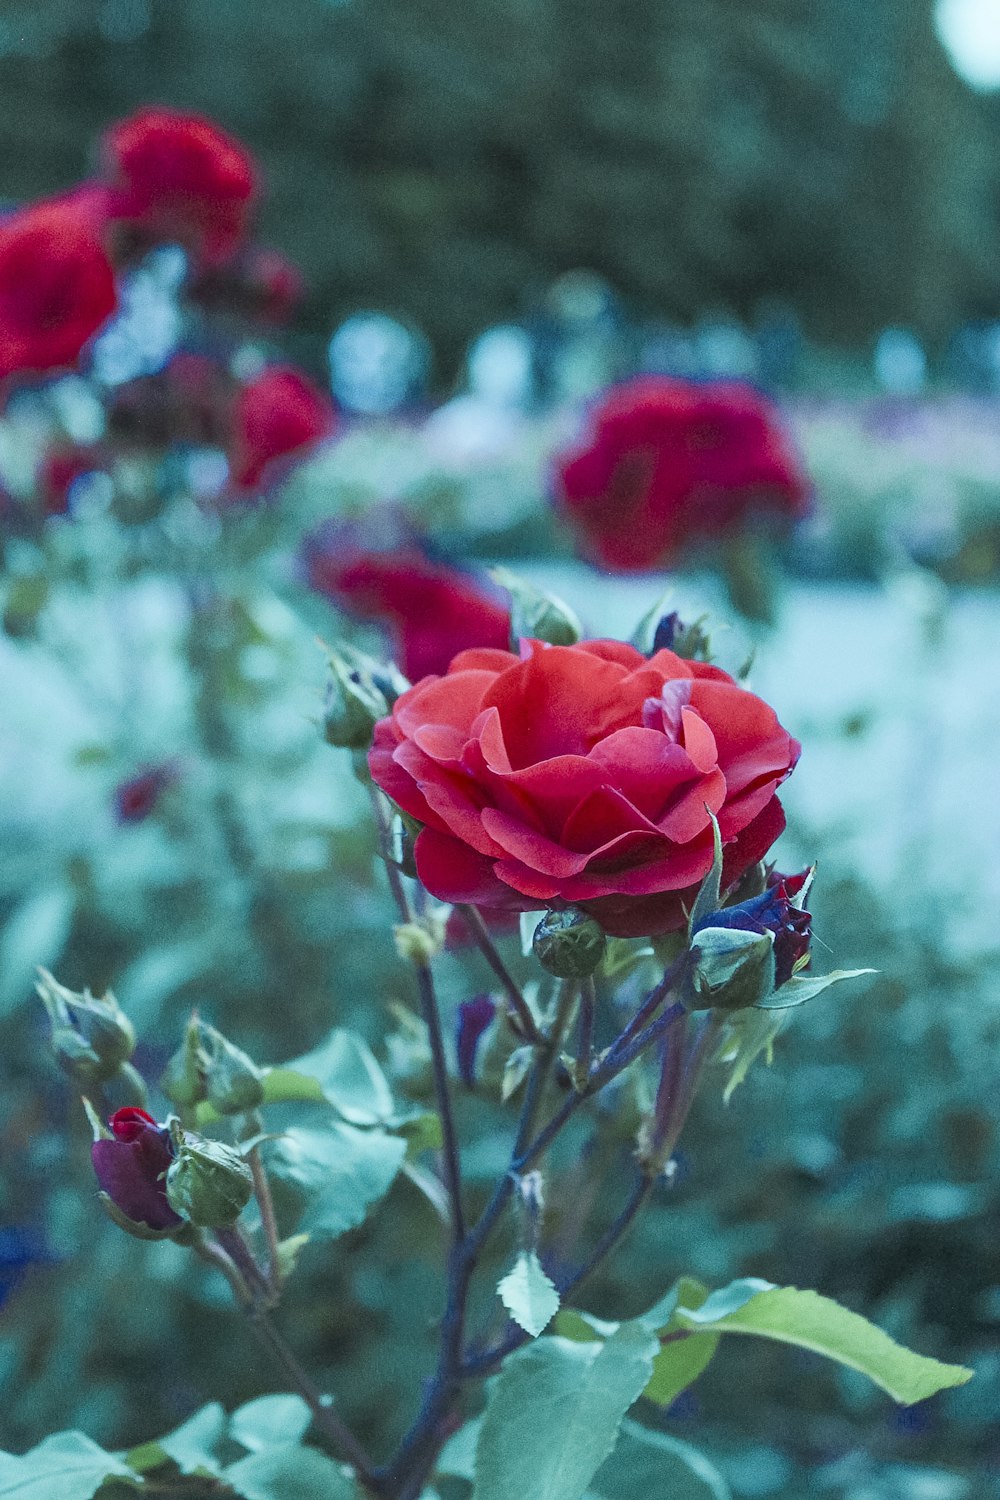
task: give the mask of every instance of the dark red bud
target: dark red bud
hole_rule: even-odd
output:
[[[774,939],[775,978],[773,987],[778,988],[791,977],[797,965],[809,954],[811,938],[811,913],[792,905],[792,898],[801,891],[810,874],[808,870],[799,875],[773,877],[766,890],[757,897],[710,914],[695,931],[707,927],[743,930],[756,933],[772,932]]]
[[[119,1110],[108,1120],[113,1138],[96,1140],[92,1146],[92,1161],[100,1188],[127,1218],[156,1231],[180,1225],[184,1221],[172,1209],[166,1197],[164,1178],[175,1154],[167,1127],[159,1125],[145,1110],[131,1106]]]

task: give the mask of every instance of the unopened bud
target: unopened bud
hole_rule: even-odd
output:
[[[433,911],[418,919],[394,926],[393,933],[397,952],[402,959],[418,965],[427,965],[444,948],[446,917]]]
[[[134,1028],[110,991],[98,1000],[87,990],[77,994],[59,984],[49,972],[42,969],[36,989],[48,1013],[51,1026],[51,1043],[59,1065],[84,1088],[105,1083],[115,1077],[134,1052],[136,1041]]]
[[[692,942],[693,962],[689,971],[685,1002],[690,1010],[710,1009],[739,1010],[757,1005],[773,992],[775,975],[774,940],[771,932],[757,933],[741,929],[706,926],[698,931]]]
[[[570,907],[565,910],[548,912],[535,929],[532,945],[534,953],[540,964],[550,973],[561,978],[582,978],[591,975],[602,960],[606,947],[606,936],[597,921],[579,908]]]
[[[492,578],[511,594],[511,646],[516,651],[521,638],[540,640],[552,645],[567,646],[575,644],[582,638],[583,628],[574,611],[562,599],[541,590],[505,569],[492,569]]]
[[[222,1143],[182,1129],[176,1123],[173,1129],[175,1156],[166,1174],[166,1195],[172,1210],[201,1228],[223,1228],[234,1224],[253,1193],[253,1180],[250,1168],[237,1151]]]
[[[324,734],[328,743],[338,748],[366,751],[370,744],[375,724],[387,715],[389,707],[386,697],[374,680],[360,654],[349,655],[344,651],[331,650],[328,656],[330,671],[324,704]]]
[[[652,650],[668,649],[684,659],[711,662],[711,640],[704,626],[708,616],[704,615],[690,624],[683,623],[677,611],[672,611],[659,619],[653,636]]]
[[[174,1149],[170,1131],[142,1109],[133,1106],[120,1109],[111,1118],[106,1128],[84,1100],[94,1132],[92,1159],[106,1213],[125,1231],[139,1238],[160,1238],[173,1234],[183,1226],[183,1220],[168,1201],[163,1181],[173,1160]]]
[[[190,1020],[181,1046],[168,1063],[161,1084],[164,1093],[180,1109],[187,1109],[206,1101],[220,1114],[227,1115],[250,1112],[264,1102],[263,1073],[246,1053],[229,1041],[220,1031],[193,1015]]]

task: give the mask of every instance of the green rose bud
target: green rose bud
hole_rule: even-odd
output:
[[[39,970],[40,977],[35,989],[45,1005],[51,1026],[51,1043],[59,1065],[82,1087],[100,1085],[113,1079],[132,1056],[136,1043],[134,1028],[110,991],[98,1000],[87,990],[77,994],[59,984],[47,970]]]
[[[385,694],[376,684],[367,659],[360,653],[351,653],[341,650],[330,650],[328,657],[330,672],[324,705],[324,732],[327,742],[335,747],[359,751],[369,748],[375,724],[388,713],[389,707]]]
[[[550,973],[561,978],[583,978],[592,974],[603,959],[606,946],[606,936],[599,924],[590,916],[577,907],[559,911],[549,911],[536,928],[532,944],[534,953],[540,964]]]
[[[182,1045],[168,1063],[161,1083],[164,1093],[181,1110],[206,1101],[221,1115],[246,1113],[259,1107],[264,1101],[263,1073],[247,1054],[233,1044],[216,1028],[204,1022],[195,1014],[190,1019]]]
[[[493,579],[511,594],[511,648],[516,651],[521,637],[540,640],[552,645],[568,646],[577,643],[583,636],[582,626],[574,611],[562,600],[539,589],[504,568],[491,570]]]
[[[253,1193],[253,1181],[250,1168],[237,1151],[222,1143],[183,1129],[175,1122],[171,1126],[176,1155],[166,1174],[166,1196],[172,1209],[190,1222],[205,1228],[223,1228],[234,1224]]]
[[[741,929],[706,926],[699,930],[692,941],[691,953],[693,961],[688,976],[685,1003],[691,1010],[711,1009],[740,1010],[757,1005],[773,992],[775,976],[774,939],[770,932],[756,933]]]

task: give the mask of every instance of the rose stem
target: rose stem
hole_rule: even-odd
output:
[[[378,1483],[372,1463],[356,1438],[315,1385],[280,1332],[255,1297],[243,1273],[231,1254],[217,1241],[198,1234],[193,1244],[196,1253],[225,1276],[239,1305],[258,1337],[288,1376],[309,1407],[316,1426],[327,1438],[333,1447],[348,1459],[365,1485],[378,1492]]]
[[[268,1256],[267,1282],[274,1293],[278,1290],[281,1281],[279,1235],[270,1186],[261,1156],[259,1145],[254,1145],[246,1156],[253,1178],[254,1190],[260,1212]]]
[[[461,904],[458,908],[467,922],[477,945],[503,987],[504,993],[517,1019],[519,1028],[526,1040],[539,1045],[543,1039],[535,1019],[521,990],[500,955],[479,910],[471,904]]]
[[[581,985],[577,1055],[577,1067],[583,1077],[589,1078],[592,1063],[596,999],[596,988],[594,980],[592,975],[582,981]]]

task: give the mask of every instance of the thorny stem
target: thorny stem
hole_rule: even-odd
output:
[[[526,1041],[538,1044],[543,1041],[542,1034],[522,992],[500,955],[479,910],[472,904],[461,904],[459,908],[482,954],[499,980],[511,1009],[516,1017],[519,1030]]]

